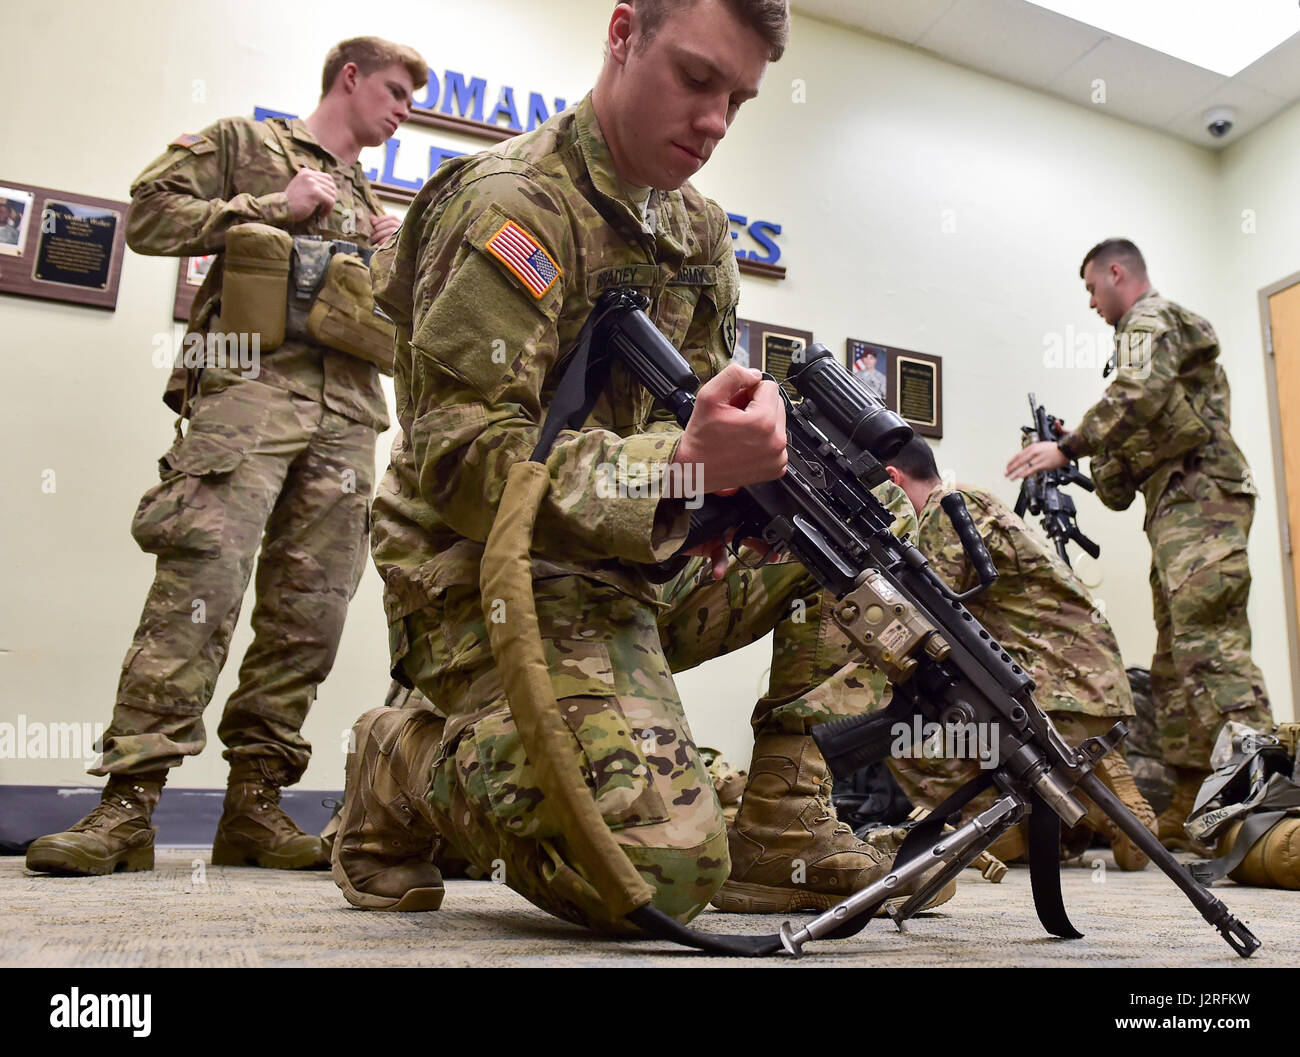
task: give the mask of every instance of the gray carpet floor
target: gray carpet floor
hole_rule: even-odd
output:
[[[1106,852],[1062,872],[1066,906],[1084,939],[1064,942],[1044,934],[1034,914],[1027,868],[1015,868],[996,886],[967,869],[951,902],[909,922],[903,934],[881,919],[850,940],[816,942],[800,962],[786,956],[755,960],[704,957],[655,940],[621,942],[603,939],[550,917],[502,885],[481,881],[450,881],[442,911],[402,915],[349,909],[327,873],[300,873],[211,866],[209,848],[159,848],[156,871],[97,878],[54,878],[29,874],[20,856],[0,858],[0,965],[8,967],[369,966],[743,966],[755,968],[802,966],[1029,966],[1272,967],[1300,965],[1300,893],[1219,885],[1214,891],[1264,942],[1252,959],[1240,960],[1160,872],[1121,873]],[[775,933],[783,917],[725,915],[709,910],[696,921],[702,930]]]

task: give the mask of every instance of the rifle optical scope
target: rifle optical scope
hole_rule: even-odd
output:
[[[848,371],[824,345],[817,343],[804,350],[801,363],[793,363],[787,377],[800,396],[814,405],[813,416],[824,420],[852,446],[868,452],[882,462],[892,458],[913,435],[912,428],[854,380]]]

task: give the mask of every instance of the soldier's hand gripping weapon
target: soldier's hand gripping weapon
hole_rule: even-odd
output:
[[[1071,564],[1066,545],[1071,539],[1093,558],[1098,558],[1100,546],[1080,532],[1077,523],[1077,512],[1073,498],[1060,490],[1064,485],[1077,485],[1091,492],[1095,489],[1092,480],[1079,470],[1077,460],[1072,459],[1065,468],[1043,471],[1023,479],[1015,508],[1016,515],[1023,518],[1026,512],[1041,517],[1044,530],[1064,562]],[[1048,414],[1045,408],[1037,402],[1034,394],[1030,393],[1029,398],[1033,427],[1021,427],[1025,442],[1047,441],[1055,444],[1067,433],[1061,420]]]
[[[912,724],[913,718],[992,738],[987,768],[916,827],[900,849],[891,873],[800,928],[784,925],[779,940],[794,955],[810,940],[851,935],[864,926],[887,897],[912,893],[892,914],[900,925],[1009,827],[1028,815],[1032,885],[1037,913],[1046,930],[1059,937],[1078,937],[1062,905],[1059,878],[1059,824],[1075,825],[1087,814],[1076,793],[1083,792],[1158,865],[1242,957],[1250,956],[1259,940],[1180,865],[1093,772],[1099,760],[1128,734],[1123,723],[1071,750],[1032,699],[1033,681],[966,609],[917,548],[890,531],[894,517],[870,490],[888,479],[881,461],[911,437],[911,428],[862,389],[824,346],[814,345],[792,366],[788,380],[802,399],[785,396],[789,464],[782,478],[744,488],[732,498],[709,497],[695,514],[684,549],[730,532],[733,541],[754,537],[798,560],[834,598],[832,616],[867,661],[888,675],[893,688],[892,702],[883,712],[826,723],[813,733],[833,773],[842,777],[888,754],[899,723]],[[593,351],[630,371],[684,427],[691,415],[699,379],[645,313],[646,298],[629,290],[614,290],[602,295],[591,318]],[[983,586],[998,575],[957,493],[943,500]],[[982,790],[995,786],[998,798],[992,807],[946,835],[942,825]]]

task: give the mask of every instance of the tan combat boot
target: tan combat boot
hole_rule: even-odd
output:
[[[799,910],[825,910],[889,873],[892,857],[856,837],[847,825],[838,821],[830,799],[832,779],[811,735],[764,734],[756,739],[754,757],[740,810],[728,833],[732,867],[730,876],[710,902],[722,912],[777,913]],[[925,909],[947,900],[955,889],[950,884]]]
[[[1184,826],[1192,811],[1196,796],[1204,779],[1210,772],[1177,766],[1175,791],[1171,803],[1157,818],[1159,840],[1170,851],[1191,852],[1208,859],[1213,853],[1209,847],[1188,837]]]
[[[166,779],[166,770],[136,775],[111,775],[103,792],[100,804],[67,831],[37,838],[28,848],[25,864],[29,870],[65,875],[88,876],[153,869],[156,830],[151,824],[151,817]]]
[[[1097,768],[1097,774],[1106,786],[1153,835],[1159,836],[1155,812],[1136,786],[1132,773],[1123,756],[1117,751],[1112,751],[1103,758]],[[1095,808],[1089,812],[1089,824],[1094,822],[1094,814],[1099,816],[1094,827],[1110,843],[1117,867],[1125,872],[1143,870],[1151,860],[1109,817],[1104,816]]]
[[[277,869],[325,869],[330,864],[320,837],[305,834],[279,806],[281,790],[288,777],[280,763],[268,756],[238,756],[233,759],[222,814],[213,842],[212,861],[213,866],[253,866]]]
[[[379,707],[364,714],[353,727],[352,751],[347,758],[345,795],[332,850],[332,877],[350,904],[366,910],[429,911],[439,909],[444,895],[443,878],[432,860],[442,840],[430,819],[423,799],[430,785],[430,770],[441,743],[443,720],[428,709]]]

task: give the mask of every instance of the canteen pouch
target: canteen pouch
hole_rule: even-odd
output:
[[[1127,509],[1131,504],[1137,493],[1137,487],[1123,459],[1117,455],[1098,452],[1091,457],[1089,469],[1097,497],[1110,509],[1120,511]]]
[[[388,317],[381,314],[374,304],[369,268],[359,255],[336,251],[330,260],[321,286],[306,320],[307,334],[312,340],[372,364],[389,375],[393,372],[395,329]]]
[[[227,333],[257,335],[261,353],[272,351],[282,344],[286,335],[286,312],[293,245],[292,237],[281,229],[258,223],[235,225],[227,232],[221,302],[221,318]]]

